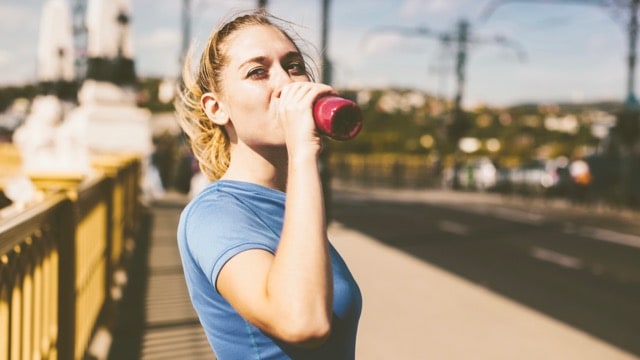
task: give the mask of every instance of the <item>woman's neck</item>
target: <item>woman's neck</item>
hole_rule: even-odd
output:
[[[259,153],[244,147],[237,147],[231,150],[231,157],[229,167],[221,179],[228,180],[234,180],[250,182],[285,192],[287,179],[288,163],[286,149],[273,149],[270,151],[263,151]]]

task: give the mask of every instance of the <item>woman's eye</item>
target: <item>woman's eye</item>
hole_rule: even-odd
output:
[[[290,74],[295,75],[306,75],[306,69],[304,63],[292,63],[288,66],[288,70]]]
[[[265,69],[263,68],[257,68],[250,70],[247,76],[249,78],[259,79],[262,78],[266,77],[267,74]]]

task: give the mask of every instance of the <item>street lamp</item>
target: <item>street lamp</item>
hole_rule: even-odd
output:
[[[190,42],[191,36],[191,0],[183,0],[182,5],[182,12],[181,16],[182,24],[182,39],[180,55],[179,59],[180,69],[182,69],[188,50]]]
[[[332,65],[327,53],[328,49],[328,35],[330,7],[331,0],[322,0],[322,23],[321,48],[322,54],[321,63],[322,61],[321,68],[322,83],[331,84],[333,79],[332,72]]]

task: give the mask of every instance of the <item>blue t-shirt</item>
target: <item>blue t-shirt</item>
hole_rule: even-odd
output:
[[[218,274],[226,262],[238,253],[250,249],[262,249],[275,254],[282,228],[285,204],[285,193],[256,184],[238,181],[221,180],[209,185],[186,206],[181,215],[177,236],[185,277],[191,300],[210,343],[219,360],[282,359],[354,359],[357,327],[362,305],[361,293],[349,270],[335,248],[330,244],[334,294],[332,329],[329,339],[319,348],[305,349],[285,343],[263,332],[242,318],[220,294],[215,286]]]

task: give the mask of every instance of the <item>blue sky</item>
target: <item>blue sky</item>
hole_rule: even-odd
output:
[[[374,31],[385,26],[394,26],[410,29],[427,28],[434,33],[456,34],[456,24],[463,18],[471,23],[470,33],[472,37],[489,40],[500,34],[517,43],[527,56],[524,61],[519,61],[514,50],[491,41],[470,45],[466,74],[465,103],[469,105],[481,103],[496,106],[508,105],[525,101],[543,102],[608,100],[622,101],[626,94],[627,16],[615,8],[584,5],[553,5],[548,2],[513,2],[498,7],[487,20],[481,20],[480,16],[491,0],[332,0],[328,53],[335,65],[334,85],[338,87],[379,87],[394,86],[414,88],[450,97],[455,93],[454,48],[444,48],[435,38],[403,36],[396,32]],[[139,75],[174,76],[178,73],[178,60],[180,45],[180,0],[131,0],[133,7],[132,21],[136,67]],[[17,84],[35,80],[35,59],[39,19],[43,0],[0,0],[0,85]],[[317,48],[320,42],[320,0],[269,0],[269,11],[298,25],[295,30]],[[232,12],[254,6],[258,0],[192,0],[194,10],[192,35],[196,43],[204,43],[213,26]]]

